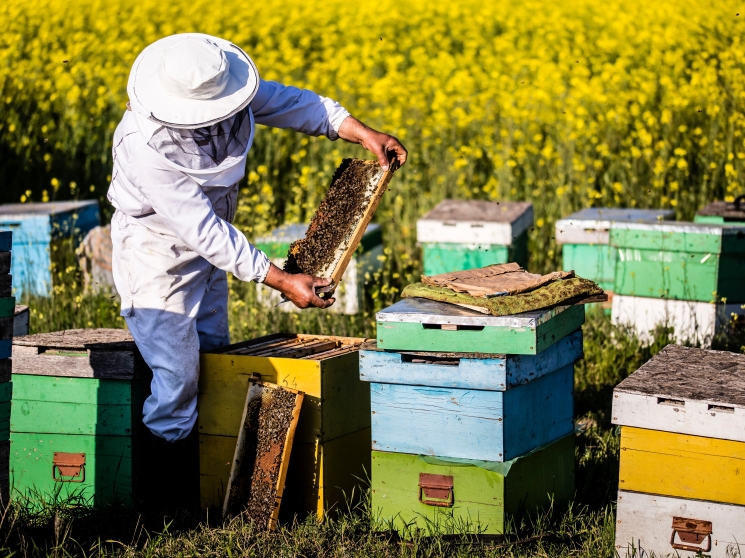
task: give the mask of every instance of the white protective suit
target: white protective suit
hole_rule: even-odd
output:
[[[115,131],[113,150],[114,167],[108,198],[116,209],[111,225],[113,249],[112,268],[116,287],[121,297],[121,311],[143,357],[153,372],[152,393],[143,406],[144,423],[155,434],[169,441],[183,440],[193,428],[197,417],[196,404],[200,352],[229,344],[227,309],[227,271],[244,281],[263,281],[269,269],[268,257],[248,242],[244,234],[231,225],[237,205],[238,183],[245,174],[246,158],[253,140],[255,123],[336,139],[342,122],[350,114],[336,102],[311,92],[269,81],[261,81],[256,95],[248,107],[251,131],[245,152],[228,158],[205,171],[179,167],[147,144],[160,126],[128,110]]]

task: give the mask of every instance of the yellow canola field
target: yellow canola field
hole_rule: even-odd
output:
[[[401,138],[411,151],[411,164],[396,177],[377,218],[385,225],[386,253],[397,253],[388,272],[409,277],[416,268],[415,219],[445,196],[532,200],[536,205],[536,227],[531,236],[532,267],[541,270],[559,261],[552,239],[552,222],[571,211],[591,205],[660,206],[677,208],[680,217],[689,218],[707,200],[740,194],[745,154],[743,131],[743,19],[734,3],[681,0],[620,0],[556,2],[517,0],[434,2],[407,0],[296,2],[273,0],[262,2],[75,0],[16,0],[0,3],[0,149],[9,154],[0,169],[9,180],[22,168],[44,169],[44,184],[30,184],[24,200],[89,190],[104,194],[110,165],[111,136],[126,104],[126,79],[133,60],[144,45],[171,33],[197,31],[223,36],[244,48],[256,61],[262,77],[310,88],[339,100],[358,117]],[[321,196],[334,167],[343,155],[363,155],[357,147],[299,136],[290,132],[261,130],[252,156],[238,220],[250,236],[282,222],[307,219]]]

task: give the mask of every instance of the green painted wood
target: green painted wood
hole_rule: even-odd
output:
[[[118,501],[127,504],[132,502],[134,487],[131,438],[125,437],[64,435],[60,434],[34,434],[13,432],[10,437],[10,472],[11,498],[21,502],[27,502],[34,506],[40,506],[42,501],[63,501],[71,497],[81,497],[87,504],[101,505]],[[85,453],[85,482],[55,482],[52,476],[54,452]]]
[[[0,422],[7,422],[10,420],[11,410],[11,401],[6,401],[1,403],[0,404]]]
[[[655,224],[613,224],[610,233],[610,244],[619,248],[625,248],[657,250],[676,252],[711,253],[715,254],[736,253],[740,254],[745,253],[745,228],[732,226],[729,222],[726,226],[710,225],[704,223],[666,222]]]
[[[565,244],[562,248],[562,270],[574,270],[578,276],[597,282],[605,290],[613,290],[616,264],[618,253],[616,248],[608,245],[594,244]]]
[[[619,249],[619,260],[617,264],[614,290],[615,294],[707,302],[714,302],[720,298],[725,298],[731,302],[745,301],[745,290],[741,279],[745,276],[745,254],[716,254],[708,252],[669,251],[634,249]]]
[[[516,262],[523,266],[527,266],[527,230],[517,237],[512,245],[447,243],[422,243],[424,275],[435,275],[450,272],[478,268],[500,263]]]
[[[12,402],[11,415],[11,432],[40,433],[46,433],[50,430],[58,434],[130,436],[133,430],[133,410],[131,405],[103,405],[76,403],[66,403],[50,401],[33,401],[14,398]]]
[[[491,463],[463,460],[452,462],[403,453],[372,452],[372,507],[377,524],[383,528],[392,526],[403,534],[410,534],[415,526],[427,532],[457,533],[478,531],[487,534],[499,534],[504,532],[507,516],[519,516],[525,513],[532,514],[549,505],[553,494],[555,506],[560,509],[574,495],[574,435],[572,434],[531,453],[496,467]],[[420,473],[453,476],[453,507],[443,507],[428,505],[420,501],[419,479]]]
[[[0,300],[0,318],[5,317],[14,316],[15,302],[15,297],[2,297]]]
[[[2,382],[0,385],[0,403],[10,402],[13,392],[13,382]]]
[[[537,354],[577,329],[584,323],[585,314],[583,305],[575,305],[535,328],[523,327],[491,327],[487,326],[482,329],[466,329],[455,331],[427,328],[424,324],[412,322],[377,322],[378,347],[385,350],[494,353],[499,354]]]
[[[124,380],[65,377],[29,375],[27,374],[13,374],[14,390],[14,399],[102,405],[124,405],[132,402],[133,386],[137,383]]]
[[[0,421],[0,441],[4,441],[9,440],[10,436],[10,420]]]

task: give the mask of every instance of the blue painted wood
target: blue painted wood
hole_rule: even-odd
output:
[[[573,431],[573,365],[569,365],[535,380],[505,391],[494,391],[371,383],[372,450],[494,461],[510,460]]]
[[[11,358],[12,339],[5,339],[0,341],[0,359]]]
[[[469,389],[504,391],[538,378],[575,362],[583,357],[582,331],[578,330],[536,355],[480,355],[472,359],[471,353],[449,354],[445,357],[437,353],[423,353],[391,352],[379,350],[360,350],[360,380],[369,382]],[[411,362],[427,358],[423,355],[430,355],[448,360],[458,364],[423,363]]]
[[[12,242],[12,232],[9,230],[0,230],[0,251],[7,251],[11,250]]]
[[[29,293],[44,296],[48,295],[51,291],[52,285],[50,247],[49,243],[33,243],[13,247],[11,254],[11,271],[13,278],[14,293],[18,299],[25,293]]]

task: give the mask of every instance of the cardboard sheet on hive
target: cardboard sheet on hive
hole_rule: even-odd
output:
[[[331,293],[338,284],[362,237],[398,165],[394,162],[386,172],[377,162],[355,159],[345,159],[335,173],[327,193],[312,219],[304,238],[291,243],[284,269],[290,273],[303,273],[332,279],[332,286],[326,291]]]
[[[304,394],[298,391],[251,379],[249,383],[245,406],[223,508],[223,516],[228,517],[241,514],[259,529],[272,530],[276,528],[295,430]]]

